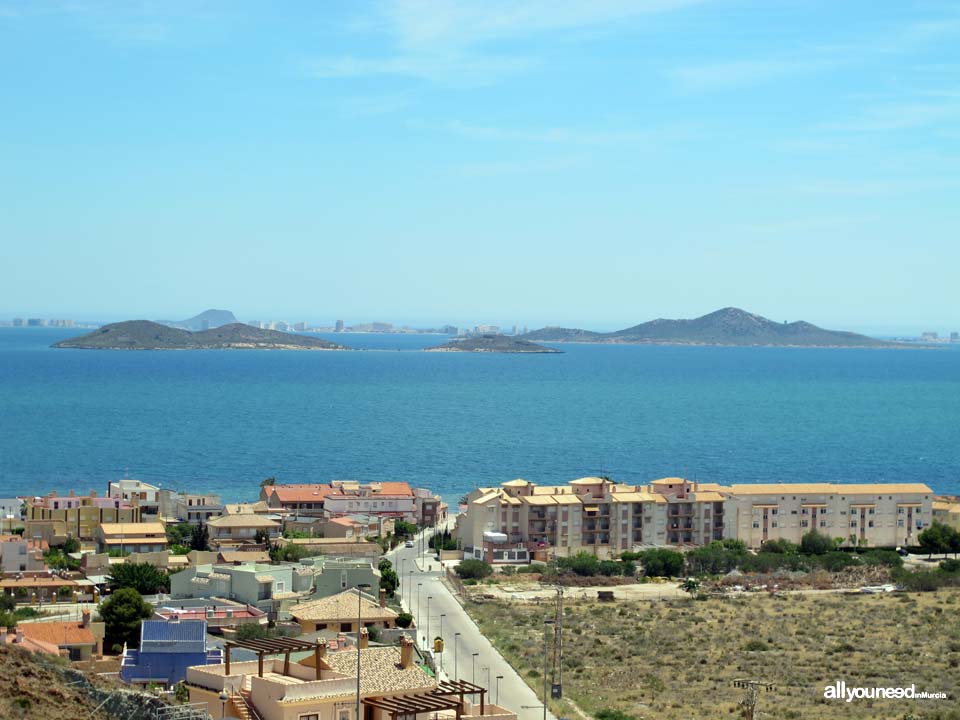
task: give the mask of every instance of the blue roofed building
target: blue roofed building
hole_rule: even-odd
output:
[[[120,679],[129,684],[144,685],[154,683],[168,688],[185,679],[187,667],[222,663],[222,649],[206,647],[206,620],[182,620],[173,616],[169,620],[150,620],[142,622],[140,649],[125,648],[121,662]]]

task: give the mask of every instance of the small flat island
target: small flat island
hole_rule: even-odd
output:
[[[437,346],[425,348],[424,352],[475,352],[498,353],[561,353],[562,351],[528,341],[502,335],[486,334],[461,340],[456,340]]]
[[[277,350],[347,350],[351,349],[325,339],[263,329],[240,323],[232,323],[211,329],[194,332],[144,320],[135,320],[106,325],[88,334],[54,343],[53,348],[120,350],[206,350],[210,349]]]

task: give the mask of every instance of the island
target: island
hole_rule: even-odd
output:
[[[888,348],[905,347],[905,344],[882,340],[851,332],[824,329],[805,321],[786,322],[780,323],[735,307],[728,307],[694,319],[658,319],[642,323],[625,329],[607,333],[559,327],[547,327],[524,334],[521,338],[532,342],[684,345],[861,348]]]
[[[424,352],[458,352],[511,353],[561,353],[562,351],[517,338],[494,334],[485,334],[460,340],[455,340],[442,345],[425,348]]]
[[[233,323],[212,329],[193,332],[146,320],[133,320],[105,325],[91,333],[57,342],[52,347],[57,348],[119,350],[221,350],[225,349],[282,350],[350,350],[344,346],[325,339],[257,328],[240,323]]]

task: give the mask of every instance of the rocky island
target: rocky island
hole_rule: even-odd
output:
[[[523,339],[540,342],[557,342],[686,345],[808,347],[887,348],[904,347],[901,343],[886,341],[851,332],[828,330],[804,321],[780,323],[737,308],[728,307],[694,319],[656,319],[614,332],[604,333],[578,329],[547,327],[524,334]]]
[[[215,328],[196,332],[175,328],[159,323],[143,320],[135,320],[106,325],[88,334],[54,343],[53,348],[124,350],[204,350],[217,349],[294,350],[347,350],[351,349],[325,339],[257,328],[240,323],[232,323]]]
[[[455,340],[442,345],[425,348],[425,352],[475,352],[498,353],[558,353],[562,351],[524,340],[502,335],[486,334],[461,340]]]

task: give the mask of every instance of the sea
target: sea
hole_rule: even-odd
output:
[[[358,352],[248,351],[168,351],[134,352],[51,349],[50,344],[85,331],[44,328],[0,328],[0,497],[106,489],[108,481],[128,476],[171,489],[219,493],[226,502],[255,499],[262,479],[273,476],[281,483],[402,480],[432,489],[453,502],[472,489],[521,477],[539,483],[561,483],[587,475],[605,475],[622,482],[641,483],[669,475],[720,483],[807,482],[925,482],[939,493],[960,493],[960,347],[897,350],[587,345],[558,345],[564,354],[487,354],[418,352],[447,338],[432,335],[342,334],[333,338]]]

